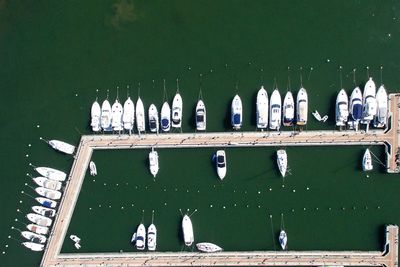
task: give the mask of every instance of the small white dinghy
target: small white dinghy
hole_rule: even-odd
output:
[[[44,249],[44,245],[42,244],[40,244],[32,242],[24,242],[21,244],[33,251],[43,251]]]
[[[47,142],[49,143],[48,144],[54,149],[67,154],[73,154],[75,150],[75,146],[69,144],[65,142],[58,140],[51,140]]]
[[[70,235],[70,238],[73,242],[78,243],[82,240],[77,236],[75,235]]]
[[[38,194],[42,196],[53,200],[57,200],[61,198],[61,192],[54,190],[49,189],[42,187],[39,187],[35,188],[35,190]]]
[[[58,181],[47,179],[49,178],[41,177],[35,177],[37,178],[32,178],[35,183],[40,186],[45,188],[53,190],[57,190],[57,191],[61,189],[62,185],[62,183]]]
[[[94,162],[92,161],[90,161],[89,165],[90,175],[92,176],[96,176],[97,174],[97,168]]]
[[[205,131],[206,129],[206,110],[204,102],[200,99],[201,100],[198,100],[196,107],[195,116],[196,114],[196,129],[199,131]]]
[[[148,227],[147,236],[147,242],[148,250],[150,251],[154,251],[156,250],[157,240],[157,231],[156,227],[153,223]]]
[[[50,218],[55,216],[56,212],[54,209],[44,207],[40,206],[32,206],[32,211],[40,215],[45,216]]]
[[[47,235],[48,233],[49,228],[44,226],[40,226],[35,224],[29,224],[25,227],[32,232],[37,233],[35,234]]]
[[[207,242],[203,242],[201,243],[197,243],[196,246],[199,251],[209,253],[219,252],[223,250],[222,248],[215,244]]]
[[[123,110],[123,114],[122,118],[123,126],[125,130],[132,131],[134,126],[135,111],[135,107],[133,102],[129,96],[128,98],[124,103]]]
[[[145,132],[145,115],[144,106],[142,101],[140,97],[139,97],[136,104],[136,119],[137,129],[139,133],[141,132]]]
[[[168,102],[164,102],[161,111],[161,118],[160,122],[161,124],[161,128],[163,132],[167,132],[170,131],[171,123],[171,110],[169,105]]]
[[[42,244],[46,242],[47,238],[45,236],[28,231],[22,231],[21,234],[21,236],[30,241],[33,242],[37,243],[41,243]]]
[[[59,181],[64,181],[66,178],[66,173],[63,172],[52,168],[46,167],[36,167],[35,170],[36,171],[43,176],[52,180]]]
[[[281,230],[279,236],[279,242],[283,250],[286,250],[287,244],[287,235],[285,231],[283,230]]]
[[[146,230],[144,225],[142,224],[140,224],[137,229],[136,236],[136,248],[139,250],[144,250],[145,248],[146,242],[145,244],[146,236]]]
[[[49,208],[55,208],[57,206],[57,202],[53,200],[47,198],[41,197],[36,197],[35,200],[43,206]]]
[[[101,129],[100,120],[101,112],[101,108],[99,104],[96,99],[93,103],[91,109],[91,123],[92,131],[95,132],[99,132]]]
[[[149,121],[149,126],[150,132],[157,133],[159,132],[159,118],[157,109],[155,105],[153,104],[151,104],[148,111]]]
[[[277,151],[277,164],[280,172],[283,178],[284,177],[285,177],[287,169],[287,154],[285,150],[283,149],[281,149]]]
[[[149,154],[149,166],[151,174],[152,174],[155,178],[159,170],[158,154],[157,151],[154,151],[153,147],[152,150]]]
[[[371,171],[373,169],[372,158],[370,150],[367,148],[363,156],[362,165],[363,171]]]
[[[45,226],[47,227],[51,225],[52,224],[52,220],[50,218],[44,217],[44,216],[32,213],[30,213],[25,216],[31,221],[31,222],[36,224],[40,226]]]
[[[192,245],[194,241],[193,226],[191,220],[189,216],[185,214],[182,221],[182,228],[184,240],[184,242],[186,246],[190,246]]]
[[[181,128],[182,122],[182,110],[183,103],[181,95],[177,92],[173,100],[172,105],[172,127],[175,128]]]

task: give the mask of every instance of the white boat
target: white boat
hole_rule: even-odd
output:
[[[154,251],[156,250],[157,242],[157,231],[156,227],[153,223],[148,227],[147,236],[147,246],[149,251]]]
[[[38,203],[42,204],[42,206],[50,208],[55,208],[57,206],[57,202],[53,200],[47,198],[41,197],[36,197],[35,199]]]
[[[92,176],[96,176],[97,174],[97,169],[96,164],[92,161],[90,161],[89,165],[90,175]]]
[[[30,213],[26,215],[27,219],[33,223],[34,223],[40,226],[44,226],[47,227],[51,225],[52,224],[52,220],[51,219],[44,216],[33,213]]]
[[[73,242],[78,243],[82,240],[76,235],[70,235],[70,237],[69,237]]]
[[[182,222],[182,228],[184,240],[186,246],[190,246],[192,245],[194,241],[193,226],[190,218],[188,215],[184,215]]]
[[[43,235],[47,235],[48,233],[49,228],[44,226],[40,226],[35,224],[29,224],[25,226],[27,227],[26,228],[32,232]]]
[[[308,95],[306,89],[302,87],[299,91],[297,95],[296,104],[296,115],[297,113],[296,120],[296,124],[299,125],[306,125],[308,118]]]
[[[283,230],[281,230],[280,233],[279,238],[279,242],[283,250],[286,250],[287,242],[287,235],[285,231]]]
[[[33,242],[37,243],[41,243],[42,244],[46,242],[47,238],[45,236],[28,231],[21,231],[21,236],[30,241]]]
[[[279,89],[275,89],[271,95],[270,102],[269,122],[269,128],[273,130],[279,130],[281,125],[281,100],[281,96],[278,90]]]
[[[160,122],[161,124],[161,128],[163,132],[167,132],[170,131],[171,123],[171,110],[169,105],[168,102],[164,102],[161,111],[161,118]]]
[[[199,131],[205,131],[206,129],[206,110],[204,102],[200,99],[201,100],[198,100],[196,107],[196,129]]]
[[[203,242],[201,243],[197,243],[196,246],[199,251],[208,253],[219,252],[223,250],[222,248],[215,244],[207,242]]]
[[[145,249],[146,231],[145,226],[142,224],[140,224],[137,229],[136,236],[136,248],[139,250],[143,250]]]
[[[217,173],[220,179],[223,180],[226,175],[227,169],[226,162],[226,158],[225,151],[223,150],[218,150],[215,155],[216,155],[215,159],[217,171]]]
[[[142,101],[140,97],[139,97],[136,104],[136,119],[137,129],[139,133],[145,131],[145,115],[144,106]]]
[[[36,171],[43,176],[52,180],[59,181],[64,181],[66,178],[66,173],[63,172],[52,168],[46,167],[36,167],[35,170]]]
[[[61,198],[61,192],[54,190],[49,189],[42,187],[38,187],[34,189],[39,195],[53,200],[57,200]]]
[[[268,113],[269,109],[268,104],[268,96],[267,92],[262,85],[257,94],[256,111],[257,128],[262,129],[266,129],[268,125]],[[201,244],[203,243],[198,243]]]
[[[91,123],[92,131],[95,132],[99,132],[101,129],[100,121],[101,113],[101,108],[97,100],[93,102],[91,109]]]
[[[51,140],[48,142],[51,147],[54,148],[54,149],[67,154],[73,154],[75,150],[75,146],[69,144],[65,142],[57,140]]]
[[[378,128],[383,128],[387,124],[388,112],[388,96],[385,88],[384,85],[381,85],[378,90],[376,94],[377,110],[377,112],[374,121],[374,126]]]
[[[345,90],[343,89],[341,89],[338,94],[337,98],[336,99],[336,113],[335,111],[336,117],[336,126],[345,126],[347,123],[348,118],[349,114],[349,109],[348,96]]]
[[[52,209],[53,208],[48,208],[40,206],[32,206],[32,210],[36,213],[43,216],[50,217],[54,217],[56,213],[56,210]]]
[[[151,174],[152,174],[155,178],[159,170],[158,154],[156,150],[155,152],[153,148],[152,150],[149,154],[149,166]]]
[[[285,150],[283,149],[281,149],[277,151],[277,164],[280,172],[283,178],[284,177],[285,177],[287,169],[287,154]]]
[[[114,131],[119,131],[123,130],[123,124],[122,120],[123,112],[123,108],[120,102],[119,102],[117,98],[112,106],[112,122],[111,124]]]
[[[328,115],[324,115],[323,118],[317,110],[316,109],[313,113],[312,111],[312,114],[316,120],[324,122],[326,122],[327,118],[328,120]]]
[[[21,244],[33,251],[43,251],[44,249],[44,245],[42,244],[40,244],[32,242],[24,242]]]
[[[55,190],[60,190],[62,186],[62,183],[58,181],[53,180],[43,177],[37,177],[31,179],[38,185],[42,187],[44,187],[48,189]]]
[[[292,126],[293,124],[295,113],[294,101],[293,94],[290,92],[292,91],[288,91],[285,96],[283,101],[282,114],[283,118],[282,120],[282,124],[285,126]]]
[[[178,93],[177,93],[174,98],[172,104],[172,117],[171,124],[173,128],[181,128],[182,120],[182,112],[183,108],[182,107],[183,103],[181,95]]]
[[[369,79],[365,85],[363,95],[363,114],[362,123],[367,124],[369,124],[374,118],[377,112],[377,105],[375,95],[376,97],[376,86],[372,78],[369,78]]]
[[[107,99],[103,101],[101,108],[101,126],[104,131],[110,131],[112,130],[111,125],[111,116],[112,118],[111,111],[111,106],[108,100]]]
[[[153,104],[151,104],[148,111],[149,123],[150,132],[157,133],[158,133],[159,129],[159,118],[157,109],[155,105]]]
[[[122,118],[123,126],[125,130],[132,131],[134,126],[135,112],[135,107],[133,102],[129,96],[128,98],[124,103],[123,110],[123,114]]]
[[[231,124],[234,130],[238,130],[241,128],[242,124],[243,111],[242,110],[242,102],[240,97],[238,96],[240,95],[235,95],[235,96],[232,101],[231,108]]]
[[[372,159],[370,150],[368,149],[367,148],[363,156],[362,165],[363,171],[369,171],[373,169]]]
[[[349,113],[351,116],[352,121],[350,122],[351,121],[348,122],[352,127],[357,129],[359,123],[362,118],[362,93],[359,87],[355,87],[357,88],[354,88],[350,97],[349,109]]]

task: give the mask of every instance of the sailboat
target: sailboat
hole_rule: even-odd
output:
[[[128,96],[127,100],[124,103],[123,110],[123,114],[122,118],[123,126],[125,130],[132,131],[134,126],[135,112],[135,107],[133,102],[129,96]]]
[[[200,99],[199,99],[196,106],[196,112],[195,110],[196,118],[196,129],[199,131],[205,131],[206,129],[206,110],[204,102]]]
[[[45,188],[53,190],[60,190],[62,186],[62,183],[58,181],[47,179],[49,178],[41,177],[32,178],[32,180],[38,185]]]
[[[201,242],[196,244],[197,249],[202,252],[211,253],[222,251],[223,249],[217,245],[212,243],[206,242]]]
[[[181,128],[182,120],[182,107],[183,103],[181,95],[177,92],[173,100],[172,105],[172,127],[175,128]]]
[[[159,170],[158,155],[157,151],[154,151],[153,147],[152,150],[149,154],[149,166],[151,174],[152,174],[155,178]]]
[[[363,156],[362,165],[363,171],[371,171],[373,168],[371,153],[369,149],[367,148]]]
[[[384,85],[381,85],[378,90],[376,94],[377,108],[377,112],[374,121],[374,126],[378,128],[383,128],[387,124],[388,112],[388,96],[385,88]]]
[[[184,240],[186,246],[190,246],[192,245],[194,241],[193,226],[191,220],[189,216],[185,214],[182,221],[182,228]]]
[[[145,131],[145,117],[144,106],[142,101],[140,97],[139,97],[136,104],[136,119],[137,129],[139,133]]]
[[[147,242],[148,250],[150,251],[154,251],[156,250],[157,240],[157,231],[156,226],[152,223],[148,228],[147,235],[148,237]]]
[[[150,132],[157,133],[158,133],[159,129],[159,121],[158,112],[156,106],[153,104],[151,104],[148,111],[149,120],[149,124]]]
[[[96,164],[92,161],[90,161],[89,165],[90,175],[92,176],[96,176],[97,174],[97,169]]]
[[[164,102],[161,111],[161,128],[163,132],[167,132],[170,131],[171,123],[171,110],[169,105],[168,102]]]
[[[235,96],[232,101],[231,108],[231,124],[234,130],[238,130],[241,128],[242,124],[242,115],[243,117],[242,110],[242,102],[240,97],[238,96],[240,95],[235,95]]]
[[[296,105],[297,105],[296,109],[297,113],[296,121],[297,125],[301,125],[302,126],[307,124],[308,116],[308,95],[306,89],[302,87],[299,91],[297,95]]]
[[[66,173],[63,172],[52,168],[46,167],[34,167],[35,171],[36,171],[43,176],[52,180],[59,181],[64,181],[66,178]]]
[[[287,154],[285,150],[283,149],[281,149],[277,151],[277,164],[280,172],[283,178],[284,177],[285,177],[287,169]]]
[[[42,196],[53,200],[57,200],[61,198],[61,192],[54,190],[49,189],[42,187],[39,187],[35,188],[35,190],[38,194]]]
[[[349,112],[351,116],[352,121],[349,121],[348,124],[350,124],[353,128],[357,129],[360,121],[362,117],[362,93],[359,87],[355,87],[357,88],[354,88],[350,97],[350,105]]]
[[[146,231],[145,227],[142,223],[138,226],[136,234],[136,248],[139,250],[144,250],[145,248],[146,242],[145,244],[146,236]]]
[[[26,225],[26,228],[32,232],[37,233],[35,234],[47,235],[48,233],[49,228],[44,226],[40,226],[35,224],[30,224]]]
[[[33,242],[42,244],[46,242],[47,238],[45,236],[28,231],[21,231],[21,236],[30,241]]]
[[[108,100],[107,99],[103,101],[101,109],[101,126],[104,131],[110,131],[112,130],[111,123],[111,106]]]
[[[361,122],[364,124],[369,124],[374,118],[377,112],[377,104],[375,96],[376,94],[376,86],[372,78],[369,78],[369,79],[365,85],[363,95],[363,117]]]
[[[30,213],[26,215],[27,219],[33,223],[34,223],[40,226],[44,226],[47,227],[51,225],[52,224],[52,220],[51,219],[44,216],[33,213]]]
[[[269,111],[268,102],[268,96],[267,92],[262,85],[257,94],[256,110],[257,128],[262,129],[266,129],[268,125],[268,109]]]
[[[119,131],[123,130],[122,115],[123,117],[123,108],[121,104],[118,100],[118,96],[117,98],[112,106],[112,126],[114,131]]]
[[[44,245],[42,244],[40,244],[32,242],[24,242],[21,244],[33,251],[43,251],[44,249]]]
[[[286,126],[291,126],[293,125],[295,109],[294,106],[294,101],[293,94],[290,92],[292,91],[287,91],[287,92],[284,98],[282,111],[283,119],[283,125]]]
[[[101,108],[99,104],[96,99],[93,103],[91,107],[91,123],[92,131],[95,132],[99,132],[101,129],[100,121],[101,113]]]
[[[269,124],[269,128],[273,130],[279,130],[281,125],[281,96],[277,88],[276,88],[271,95],[270,102],[270,108],[269,117],[270,119]]]
[[[55,208],[57,206],[57,202],[53,200],[47,198],[41,197],[36,197],[35,200],[43,206],[46,207],[51,208]]]
[[[342,88],[338,94],[336,101],[336,126],[345,126],[347,122],[349,114],[348,103],[348,96],[345,90],[343,89]]]
[[[58,140],[51,140],[47,142],[49,143],[48,144],[54,149],[67,154],[73,154],[75,150],[75,146],[69,144],[65,142]]]
[[[50,217],[54,217],[56,213],[57,212],[53,209],[40,206],[32,206],[32,210],[36,213],[43,216]]]

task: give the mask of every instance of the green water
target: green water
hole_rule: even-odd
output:
[[[35,202],[19,191],[34,192],[23,184],[28,181],[24,173],[32,171],[28,163],[53,167],[68,171],[73,158],[54,152],[39,140],[40,136],[77,143],[81,133],[90,133],[88,126],[90,105],[96,96],[96,88],[101,101],[106,95],[106,89],[110,89],[110,100],[114,101],[117,86],[123,100],[129,85],[131,96],[136,99],[139,81],[141,85],[140,94],[147,108],[153,102],[160,108],[163,100],[162,79],[166,78],[169,100],[176,90],[175,79],[180,78],[180,90],[184,100],[184,132],[194,132],[192,115],[199,93],[199,75],[202,74],[203,96],[207,106],[207,131],[229,131],[229,104],[235,93],[240,93],[244,106],[244,131],[255,130],[255,96],[263,79],[269,95],[275,78],[281,92],[286,91],[289,65],[292,91],[296,92],[300,86],[299,67],[303,69],[303,85],[307,88],[310,101],[309,110],[317,109],[333,118],[335,93],[340,89],[339,66],[343,66],[343,86],[349,92],[354,87],[352,71],[355,67],[357,84],[363,85],[367,77],[366,65],[376,82],[380,83],[380,65],[384,66],[383,81],[390,92],[398,91],[400,63],[400,3],[396,1],[247,1],[13,1],[1,0],[0,5],[0,104],[2,132],[0,157],[2,161],[0,185],[4,214],[0,223],[1,261],[3,266],[37,266],[42,255],[28,251],[6,236],[21,239],[11,226],[24,227],[15,218],[21,220]],[[179,235],[180,209],[199,210],[192,216],[196,241],[212,241],[229,250],[275,249],[272,230],[275,238],[281,223],[280,214],[284,213],[285,226],[289,236],[289,248],[298,250],[319,249],[381,249],[384,223],[400,223],[399,204],[399,175],[389,175],[377,166],[368,179],[359,169],[363,147],[322,147],[318,148],[287,148],[292,175],[285,180],[283,188],[274,163],[274,148],[227,149],[228,173],[222,184],[217,178],[210,159],[214,149],[160,150],[160,171],[155,183],[149,176],[146,160],[148,151],[96,151],[93,156],[100,170],[95,182],[87,175],[68,233],[77,233],[83,240],[82,252],[105,251],[135,251],[129,243],[130,236],[143,216],[147,226],[151,219],[151,210],[155,209],[155,222],[159,232],[158,247],[159,251],[178,251],[183,250]],[[307,129],[334,129],[333,120],[323,126],[310,117]],[[65,242],[63,252],[74,252],[71,242]],[[382,158],[382,149],[377,147],[372,150]],[[271,230],[270,214],[274,217]]]

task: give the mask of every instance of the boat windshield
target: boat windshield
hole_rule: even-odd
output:
[[[204,116],[202,115],[197,115],[196,117],[196,121],[199,122],[204,122]]]
[[[156,124],[155,120],[151,120],[150,123],[150,127],[151,129],[155,129],[157,125]]]
[[[278,104],[274,104],[270,107],[273,109],[280,109],[280,105]]]
[[[225,160],[224,156],[220,155],[218,156],[217,157],[217,163],[218,167],[225,167]]]
[[[169,123],[169,120],[167,119],[162,119],[162,126],[164,127],[168,127]]]
[[[240,124],[241,122],[241,118],[240,114],[234,114],[233,119],[234,124]]]

